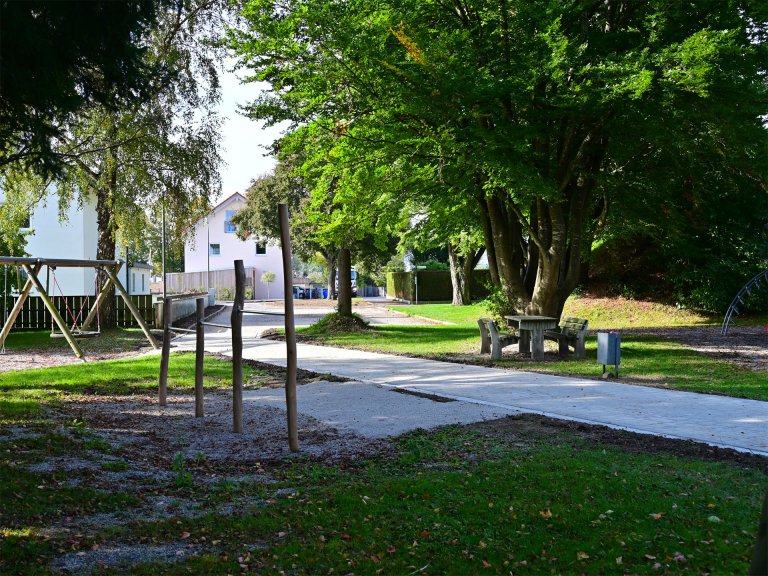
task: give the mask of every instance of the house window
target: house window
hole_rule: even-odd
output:
[[[255,254],[258,255],[266,255],[266,242],[257,241],[256,243],[255,241]]]
[[[225,212],[225,216],[224,229],[225,233],[235,233],[236,229],[235,225],[231,221],[233,216],[235,215],[236,211],[232,210],[228,210]]]
[[[209,255],[214,256],[219,256],[221,255],[221,251],[220,244],[218,243],[211,243],[213,244],[209,244]]]

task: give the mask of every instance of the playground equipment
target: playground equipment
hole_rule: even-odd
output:
[[[157,349],[159,346],[141,315],[134,305],[129,295],[118,278],[118,274],[124,263],[120,260],[97,260],[55,259],[27,257],[0,256],[0,265],[21,267],[27,274],[27,279],[0,333],[0,347],[4,347],[6,339],[33,287],[36,288],[44,304],[62,335],[67,341],[75,354],[80,360],[85,361],[84,354],[76,340],[76,336],[86,337],[96,335],[100,330],[95,332],[87,330],[95,318],[100,325],[98,318],[100,307],[112,284],[124,300],[127,307],[141,328],[153,348]],[[48,273],[54,271],[54,283],[56,268],[64,267],[73,268],[94,268],[98,271],[103,271],[107,278],[100,290],[98,288],[98,273],[97,278],[95,300],[83,322],[78,324],[84,310],[82,306],[77,317],[67,305],[67,309],[73,321],[71,329],[54,306],[46,288],[38,277],[44,265],[48,268]]]
[[[756,275],[741,288],[731,303],[726,313],[721,330],[721,335],[727,335],[728,329],[734,315],[738,315],[740,306],[744,304],[745,300],[753,291],[758,290],[765,286],[768,286],[768,270],[764,270]]]
[[[229,325],[205,321],[204,314],[206,294],[166,296],[163,302],[163,339],[159,379],[158,400],[161,407],[167,405],[167,384],[170,355],[171,332],[183,332],[196,334],[195,389],[195,417],[204,417],[203,388],[205,342],[204,327],[208,326],[232,330],[233,399],[233,432],[240,434],[243,430],[242,403],[243,383],[242,359],[243,355],[242,322],[243,314],[259,314],[284,316],[287,352],[286,397],[289,449],[294,452],[299,450],[298,435],[296,390],[297,356],[292,290],[285,290],[284,313],[245,310],[245,269],[242,260],[235,260],[235,296]],[[279,210],[284,280],[286,286],[290,286],[292,278],[291,249],[287,206],[281,203]],[[173,301],[196,298],[196,320],[194,329],[175,327],[171,324]]]

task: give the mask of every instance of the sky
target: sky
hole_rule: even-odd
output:
[[[263,123],[250,120],[237,112],[237,106],[251,102],[267,84],[241,84],[238,75],[230,71],[233,63],[229,61],[221,78],[222,88],[222,101],[219,109],[223,120],[222,131],[222,157],[227,164],[221,168],[222,182],[222,193],[219,200],[226,198],[236,192],[244,193],[252,179],[271,172],[275,164],[274,159],[264,156],[266,152],[264,146],[268,146],[281,135],[281,127],[264,128]]]

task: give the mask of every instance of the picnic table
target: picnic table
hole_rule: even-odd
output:
[[[558,324],[558,319],[553,317],[530,315],[511,315],[505,317],[510,326],[517,327],[519,334],[519,352],[524,353],[530,352],[532,360],[537,361],[542,359],[544,354],[544,331],[557,328]]]

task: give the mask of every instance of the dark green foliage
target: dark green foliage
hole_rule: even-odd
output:
[[[0,6],[0,150],[0,166],[19,160],[45,174],[60,171],[59,160],[52,152],[52,140],[63,134],[60,123],[86,105],[98,103],[113,109],[130,101],[146,98],[147,77],[160,73],[160,66],[148,66],[144,58],[146,47],[142,41],[144,34],[155,21],[158,2],[151,0],[140,0],[128,2],[94,1],[56,2],[3,0]]]

